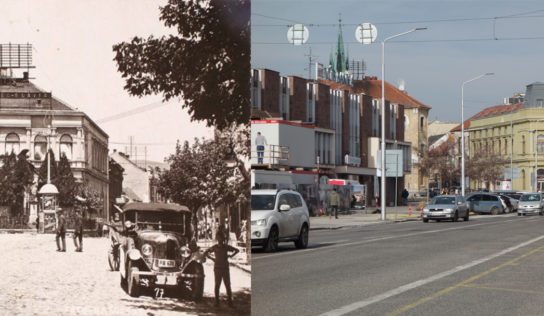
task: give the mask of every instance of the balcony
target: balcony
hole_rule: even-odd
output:
[[[284,169],[288,169],[290,165],[289,164],[289,146],[271,145],[265,145],[264,151],[258,151],[255,147],[251,152],[251,164],[252,168]]]

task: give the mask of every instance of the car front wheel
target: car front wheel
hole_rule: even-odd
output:
[[[307,248],[308,242],[308,234],[309,236],[308,228],[306,224],[304,224],[301,229],[299,237],[295,242],[295,246],[299,249],[302,249]]]
[[[264,249],[267,252],[274,252],[276,251],[278,247],[279,235],[277,228],[275,226],[271,228],[267,241],[265,244]]]

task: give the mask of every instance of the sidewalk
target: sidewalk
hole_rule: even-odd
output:
[[[417,221],[421,219],[420,214],[419,203],[414,203],[412,206],[411,214],[408,206],[386,207],[386,221],[381,220],[381,213],[374,213],[377,208],[375,207],[368,207],[365,209],[351,209],[349,214],[342,213],[338,215],[338,219],[335,219],[334,216],[319,216],[310,218],[310,230],[337,229],[348,227],[352,227],[390,223],[410,221]]]

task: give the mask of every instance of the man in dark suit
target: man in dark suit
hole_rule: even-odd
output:
[[[76,214],[75,227],[73,237],[74,244],[76,248],[75,252],[82,252],[82,247],[83,227],[83,219],[81,213],[81,211],[77,210],[76,209]]]
[[[65,236],[66,232],[66,222],[62,209],[59,208],[57,211],[57,222],[56,235],[57,251],[61,252],[65,252],[66,250]],[[58,239],[62,239],[62,248],[61,246]]]

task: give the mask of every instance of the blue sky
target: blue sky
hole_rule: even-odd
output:
[[[406,82],[406,89],[411,96],[432,107],[429,120],[460,122],[461,94],[461,83],[484,73],[491,72],[496,74],[465,85],[465,119],[486,107],[503,103],[503,98],[512,96],[516,92],[525,92],[526,85],[536,81],[544,81],[544,3],[540,1],[513,1],[491,0],[465,1],[419,1],[385,0],[377,1],[335,0],[252,0],[252,68],[266,68],[278,71],[283,75],[301,75],[308,78],[308,56],[310,47],[319,63],[328,64],[330,48],[336,42],[339,15],[341,15],[343,36],[350,59],[364,60],[367,68],[366,75],[381,77],[381,39],[419,27],[428,27],[426,31],[419,31],[388,41],[386,45],[386,80],[396,86],[400,78]],[[365,22],[374,23],[379,31],[376,43],[363,46],[357,42],[354,36],[356,25]],[[307,24],[310,34],[308,42],[301,46],[293,46],[287,43],[286,33],[288,26],[295,23]]]

